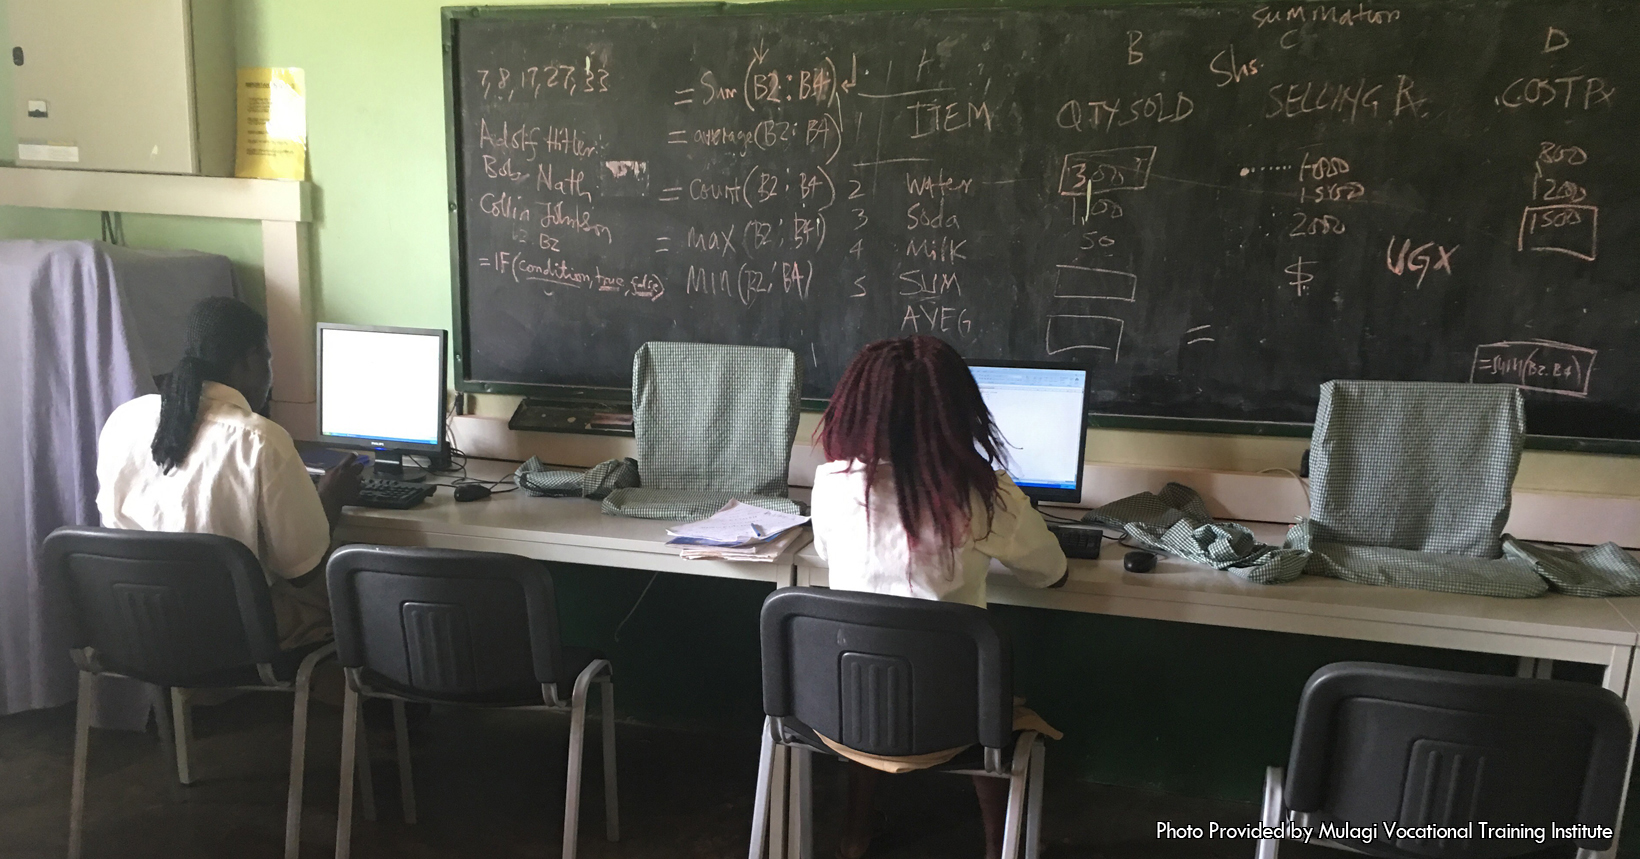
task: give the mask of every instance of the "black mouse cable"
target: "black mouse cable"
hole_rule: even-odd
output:
[[[454,488],[469,485],[481,485],[489,487],[492,495],[515,491],[519,488],[516,483],[516,475],[510,474],[502,478],[492,481],[462,476],[450,482],[427,482],[422,485],[435,486],[444,486]],[[512,483],[509,489],[495,489],[505,483]]]

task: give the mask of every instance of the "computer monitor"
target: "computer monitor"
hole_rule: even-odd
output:
[[[320,438],[325,442],[348,446],[364,445],[376,450],[375,474],[412,480],[426,475],[405,469],[403,454],[420,454],[432,461],[446,461],[445,411],[447,334],[444,330],[356,326],[325,323],[318,325],[318,418]]]
[[[1032,362],[970,361],[969,366],[982,396],[1005,442],[1003,468],[1034,504],[1041,501],[1073,503],[1080,501],[1086,436],[1085,419],[1091,383],[1089,370],[1064,365]]]

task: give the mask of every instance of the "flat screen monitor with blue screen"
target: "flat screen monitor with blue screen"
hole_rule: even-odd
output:
[[[376,471],[387,473],[395,458],[393,452],[441,453],[445,442],[444,421],[446,370],[446,332],[441,330],[374,327],[321,324],[318,328],[318,416],[321,439],[328,442],[371,447],[379,452]]]
[[[1003,468],[1032,501],[1075,503],[1080,500],[1085,442],[1085,419],[1090,373],[1084,369],[1018,362],[970,362],[970,368],[993,420],[1005,440]]]

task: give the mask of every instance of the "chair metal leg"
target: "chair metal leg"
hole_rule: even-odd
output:
[[[175,733],[176,765],[179,783],[190,786],[193,782],[190,766],[190,748],[193,736],[189,690],[173,687],[170,691],[170,695]]]
[[[358,748],[355,755],[357,765],[362,815],[366,821],[375,822],[377,817],[369,736],[364,719],[361,695],[361,703],[355,719],[358,738]]]
[[[1019,859],[1027,785],[1027,774],[1030,762],[1031,748],[1038,734],[1027,730],[1019,738],[1014,751],[1009,779],[1010,786],[1005,821],[1002,859]]]
[[[1261,823],[1266,826],[1276,826],[1280,824],[1284,813],[1284,769],[1280,767],[1268,767],[1266,771],[1261,814]],[[1280,839],[1258,839],[1255,859],[1277,859]]]
[[[615,720],[612,678],[600,680],[602,709],[601,713],[604,793],[606,824],[606,839],[611,842],[619,842],[619,820],[617,778]]]
[[[300,850],[300,833],[305,775],[305,757],[312,675],[317,663],[334,652],[334,646],[326,646],[307,656],[299,667],[293,686],[295,698],[293,712],[291,754],[287,802],[284,859],[298,859]]]
[[[177,764],[177,752],[173,722],[170,712],[170,690],[161,686],[149,685],[151,705],[161,745],[166,770],[171,771],[173,767],[178,767],[178,773],[180,777],[180,768]]]
[[[785,744],[776,744],[774,748],[771,774],[768,819],[769,832],[768,839],[768,855],[774,859],[786,859],[789,845],[788,819],[787,811],[789,799],[791,747]]]
[[[404,700],[393,699],[392,704],[399,772],[399,779],[403,817],[406,824],[414,824],[416,820],[415,798],[408,730]]]
[[[564,814],[563,841],[561,853],[563,859],[574,859],[578,842],[578,829],[580,806],[580,795],[583,767],[586,709],[589,687],[594,678],[608,670],[609,664],[607,660],[594,660],[578,676],[573,688],[571,703],[571,725],[568,754]]]
[[[768,833],[772,769],[775,749],[773,718],[766,717],[761,741],[757,780],[754,797],[753,822],[748,859],[765,859],[765,843]]]
[[[790,750],[789,800],[786,856],[790,859],[812,859],[813,851],[812,810],[812,754],[809,749],[792,746]]]
[[[342,720],[342,738],[340,760],[340,774],[335,855],[336,859],[348,859],[350,852],[354,782],[357,760],[359,725],[358,711],[360,702],[358,693],[349,685],[345,692]]]
[[[83,671],[79,674],[71,796],[68,859],[80,859],[82,852],[82,843],[85,789],[87,777],[89,742],[89,733],[94,682],[94,675]]]
[[[1039,859],[1041,843],[1041,822],[1044,797],[1045,769],[1045,744],[1040,738],[1032,745],[1028,785],[1024,851],[1026,859]]]

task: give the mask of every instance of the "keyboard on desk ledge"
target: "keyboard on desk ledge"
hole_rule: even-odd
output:
[[[1088,525],[1077,523],[1049,522],[1048,530],[1055,535],[1063,551],[1068,558],[1091,559],[1099,559],[1103,534],[1102,529],[1095,525]]]
[[[436,490],[434,486],[388,479],[370,478],[361,481],[361,487],[358,500],[354,503],[358,506],[388,509],[408,509],[418,506]]]

